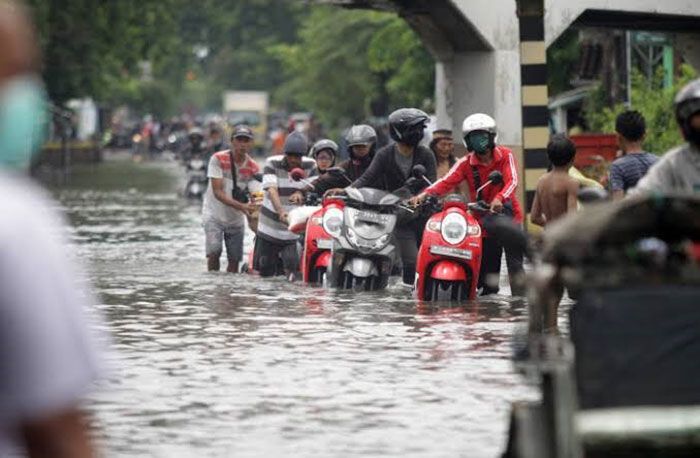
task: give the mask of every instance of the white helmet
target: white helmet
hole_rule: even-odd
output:
[[[468,147],[466,138],[468,134],[474,131],[485,131],[490,133],[492,137],[491,141],[492,145],[495,144],[497,133],[495,120],[489,115],[481,113],[475,113],[465,118],[462,127],[462,137],[464,144]]]
[[[473,131],[482,130],[487,131],[493,134],[496,134],[496,122],[491,116],[481,113],[477,113],[469,116],[463,121],[462,130],[463,137],[464,137]]]

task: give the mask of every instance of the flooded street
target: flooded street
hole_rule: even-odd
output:
[[[111,160],[96,167],[75,170],[68,185],[54,191],[72,224],[71,235],[79,257],[87,266],[113,341],[112,372],[90,401],[106,456],[231,456],[358,457],[363,456],[428,457],[497,457],[505,445],[510,402],[534,396],[510,364],[511,336],[526,312],[523,304],[506,296],[459,308],[419,309],[405,288],[396,285],[381,293],[344,294],[245,275],[206,274],[199,206],[176,196],[180,172],[174,163],[135,164],[126,160]]]

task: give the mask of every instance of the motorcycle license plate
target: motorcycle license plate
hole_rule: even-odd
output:
[[[385,224],[386,220],[385,216],[378,213],[370,212],[366,211],[362,211],[357,214],[357,220],[364,221],[372,223],[381,224]]]
[[[430,247],[430,253],[436,255],[448,256],[455,257],[467,260],[472,260],[472,251],[470,250],[461,249],[436,245]]]
[[[329,250],[333,248],[333,240],[331,239],[318,239],[317,242],[317,248],[320,249],[325,249]]]

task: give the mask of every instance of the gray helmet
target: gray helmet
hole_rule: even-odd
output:
[[[423,137],[425,127],[429,120],[429,116],[421,110],[414,108],[402,108],[391,113],[388,118],[390,134],[392,139],[398,142],[413,146],[417,145]]]
[[[289,134],[285,141],[283,149],[283,154],[296,154],[303,155],[307,153],[308,147],[308,142],[307,138],[304,134],[295,131]]]
[[[355,125],[350,128],[345,137],[348,147],[359,145],[365,145],[369,146],[377,142],[377,135],[375,129],[368,125],[363,124],[359,125]]]
[[[328,149],[332,151],[333,157],[337,156],[338,150],[338,145],[333,141],[329,139],[323,139],[316,142],[312,147],[310,153],[311,157],[315,159],[317,155],[320,151]]]
[[[698,135],[693,133],[689,121],[692,116],[700,112],[700,79],[696,79],[685,86],[677,93],[675,100],[675,105],[676,119],[681,129],[686,140],[690,141],[692,136]]]

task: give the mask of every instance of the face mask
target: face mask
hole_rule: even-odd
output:
[[[0,87],[0,167],[17,171],[24,171],[28,170],[33,155],[40,147],[45,137],[47,122],[46,109],[47,105],[44,90],[39,80],[35,77],[25,76],[13,79]]]
[[[479,155],[484,155],[489,150],[490,142],[491,142],[489,133],[484,132],[476,132],[468,134],[467,141],[468,148],[474,152]]]
[[[413,127],[404,132],[403,136],[400,142],[410,146],[415,146],[419,144],[423,137],[424,133],[424,127],[421,123],[421,125]]]

